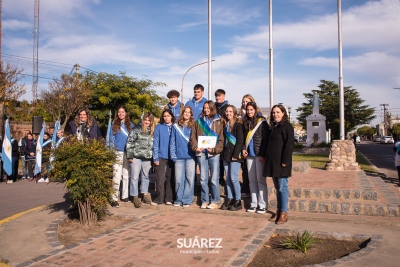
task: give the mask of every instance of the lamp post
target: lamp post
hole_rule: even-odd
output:
[[[289,122],[291,122],[291,107],[288,107],[288,114]]]
[[[208,63],[209,61],[204,61],[206,62],[199,63],[189,68],[185,73],[182,79],[181,90],[181,101],[183,104],[183,95],[184,83],[184,79],[186,75],[189,71],[195,67]],[[210,61],[215,61],[216,60],[212,60]]]

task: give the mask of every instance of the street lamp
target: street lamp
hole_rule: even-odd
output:
[[[186,75],[189,71],[195,67],[208,63],[208,61],[206,61],[201,63],[200,63],[193,66],[188,69],[185,73],[182,79],[181,92],[181,101],[183,104],[183,95],[184,83],[184,79]],[[212,60],[210,61],[214,61],[216,60]]]
[[[291,120],[291,107],[288,107],[288,111],[289,123]]]

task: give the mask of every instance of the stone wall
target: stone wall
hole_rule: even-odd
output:
[[[356,149],[352,140],[333,140],[330,151],[329,160],[330,160],[326,165],[326,170],[331,171],[337,171],[352,170],[356,171],[360,170],[360,166],[356,161]]]

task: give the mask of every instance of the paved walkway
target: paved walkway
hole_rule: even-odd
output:
[[[271,235],[277,232],[299,231],[308,230],[319,235],[347,239],[360,237],[371,238],[373,242],[365,249],[344,259],[335,262],[336,266],[397,266],[400,259],[400,217],[389,214],[391,216],[371,216],[332,214],[331,212],[310,212],[290,211],[288,223],[278,226],[268,221],[270,214],[248,214],[244,210],[235,212],[216,210],[201,210],[196,204],[187,209],[163,205],[155,207],[146,204],[136,210],[131,203],[121,203],[121,208],[109,210],[117,215],[133,217],[135,221],[114,230],[67,247],[62,246],[56,239],[57,224],[66,216],[65,211],[67,204],[58,205],[48,208],[37,209],[11,219],[0,221],[0,258],[8,260],[11,266],[206,266],[245,266]],[[364,176],[354,172],[329,172],[311,169],[308,173],[294,175],[290,180],[290,188],[299,188],[301,193],[340,189],[347,190],[369,190],[377,193],[377,200],[356,199],[357,202],[368,201],[379,202],[379,205],[394,205],[398,209],[398,188],[391,184],[387,184],[378,176]],[[3,204],[4,186],[0,184],[0,199]],[[334,201],[351,201],[342,195]],[[315,195],[302,195],[301,198],[317,199]],[[26,189],[28,194],[30,188],[21,185],[21,191]],[[267,184],[272,185],[270,177]],[[49,185],[48,190],[54,189]],[[272,194],[270,201],[274,198]]]

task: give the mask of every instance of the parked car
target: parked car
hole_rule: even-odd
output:
[[[383,138],[382,136],[380,143],[383,144],[394,144],[394,140],[392,136],[384,136]]]
[[[360,136],[357,136],[356,139],[356,143],[361,143],[361,139]]]
[[[380,142],[382,138],[380,137],[382,136],[374,136],[373,138],[373,142]]]

